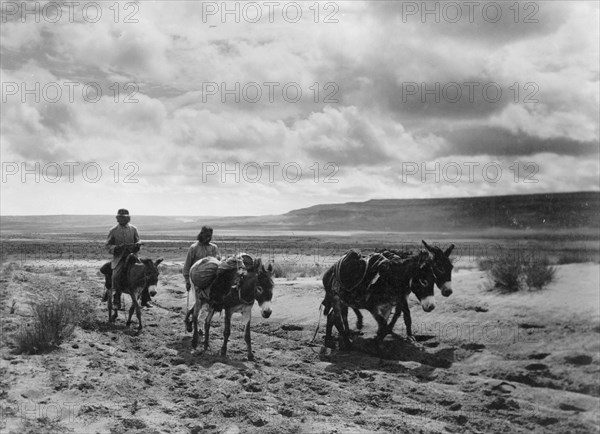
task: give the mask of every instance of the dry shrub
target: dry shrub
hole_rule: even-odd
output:
[[[556,273],[556,268],[550,265],[547,258],[525,261],[521,257],[508,255],[500,258],[492,262],[487,271],[488,276],[494,288],[498,289],[504,292],[514,292],[526,289],[542,289],[554,280]]]
[[[95,314],[93,308],[84,303],[77,297],[65,292],[61,292],[56,295],[52,295],[41,300],[35,301],[29,303],[32,314],[30,321],[19,329],[13,337],[17,353],[39,354],[56,349],[63,342],[71,336],[76,325],[84,327],[91,327],[95,322]]]
[[[581,263],[586,263],[591,262],[600,263],[600,254],[598,250],[587,249],[579,249],[577,250],[567,250],[561,251],[557,258],[556,263],[560,265],[564,264]]]
[[[273,277],[278,278],[282,278],[293,279],[299,277],[309,277],[318,276],[324,273],[324,270],[319,263],[311,264],[300,264],[289,262],[278,263],[278,262],[273,264]]]
[[[541,289],[553,281],[556,274],[556,267],[551,266],[546,258],[545,258],[540,261],[533,261],[523,267],[526,278],[526,283],[530,289]]]
[[[495,288],[497,288],[505,292],[512,292],[519,291],[522,287],[522,266],[520,260],[512,256],[506,256],[500,258],[493,262],[487,272],[490,279],[493,283]]]

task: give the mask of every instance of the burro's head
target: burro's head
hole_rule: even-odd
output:
[[[264,267],[261,260],[257,259],[254,264],[254,268],[257,273],[256,280],[255,297],[261,309],[261,314],[263,318],[269,318],[272,312],[271,307],[271,302],[273,295],[274,283],[272,278],[273,270],[272,264],[269,264],[267,268]]]
[[[436,286],[441,290],[443,296],[447,297],[451,295],[453,291],[452,286],[451,277],[453,265],[449,258],[451,253],[455,246],[452,244],[444,251],[438,247],[429,245],[423,240],[421,241],[429,253],[431,261],[431,266]]]

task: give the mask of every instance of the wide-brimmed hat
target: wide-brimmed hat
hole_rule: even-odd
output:
[[[129,217],[129,211],[126,209],[119,209],[116,217],[122,216]]]

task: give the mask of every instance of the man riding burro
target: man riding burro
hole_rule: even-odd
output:
[[[131,218],[127,209],[119,209],[116,216],[118,224],[111,228],[107,237],[106,246],[108,250],[113,256],[111,264],[112,272],[112,287],[114,291],[113,303],[116,309],[121,309],[121,292],[127,290],[125,281],[126,277],[125,263],[127,258],[131,253],[135,254],[139,251],[142,244],[136,227],[129,224]],[[153,306],[149,303],[151,297],[145,289],[142,294],[142,306],[149,307]],[[108,291],[104,295],[103,301],[107,301]]]
[[[197,241],[191,245],[188,251],[184,265],[182,270],[186,285],[186,290],[188,293],[188,301],[189,299],[189,292],[191,289],[193,284],[190,277],[190,268],[198,261],[207,257],[213,257],[220,260],[221,258],[217,245],[211,242],[213,234],[213,229],[209,226],[203,226],[197,237]],[[187,311],[185,321],[188,331],[191,331],[192,324],[191,321],[191,314],[192,310]]]

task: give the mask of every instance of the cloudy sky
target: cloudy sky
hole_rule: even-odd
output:
[[[39,3],[39,10],[22,11],[18,2],[3,2],[1,40],[2,103],[1,108],[2,214],[110,214],[124,206],[137,215],[248,215],[275,214],[320,203],[362,201],[374,198],[424,198],[599,190],[599,14],[597,2],[429,2],[425,11],[422,2],[230,2],[150,1],[146,2],[86,3],[71,7],[63,3]]]

